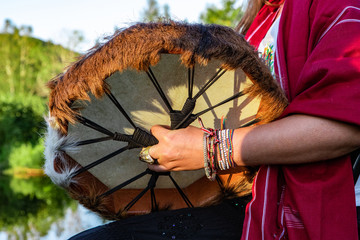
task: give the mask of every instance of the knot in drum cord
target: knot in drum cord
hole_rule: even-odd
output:
[[[139,143],[144,146],[150,146],[154,145],[158,143],[158,141],[154,136],[147,132],[137,127],[134,132],[132,138],[133,136],[134,141]]]
[[[175,111],[171,113],[170,112],[171,129],[180,128],[184,128],[191,124],[191,123],[194,120],[191,113],[192,113],[195,107],[196,101],[196,99],[192,99],[188,98],[187,99],[181,111]],[[179,125],[180,123],[180,127]]]
[[[115,132],[113,136],[113,140],[117,141],[128,142],[128,147],[129,149],[141,147],[154,145],[158,143],[158,141],[154,136],[147,132],[137,127],[132,135],[120,134],[122,133]]]

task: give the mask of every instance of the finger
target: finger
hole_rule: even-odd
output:
[[[158,140],[168,132],[170,131],[169,127],[167,126],[157,125],[153,125],[155,126],[152,126],[150,130],[151,134],[157,138]]]
[[[151,170],[158,172],[163,172],[176,171],[174,172],[178,171],[182,171],[187,170],[182,167],[170,167],[170,168],[163,165],[155,164],[148,164],[148,168]]]
[[[156,164],[148,164],[148,168],[153,171],[158,172],[167,172],[169,171],[165,166]]]
[[[160,157],[158,153],[159,153],[158,148],[158,144],[151,146],[148,152],[153,159],[159,159]]]

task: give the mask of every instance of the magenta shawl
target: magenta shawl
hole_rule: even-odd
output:
[[[293,114],[307,114],[345,122],[360,125],[360,1],[356,0],[329,1],[321,0],[286,0],[280,21],[277,49],[275,56],[275,69],[279,80],[288,97],[290,104],[285,110],[283,117]],[[321,240],[357,239],[357,229],[354,188],[351,164],[348,156],[312,164],[273,166],[262,166],[254,182],[253,193],[253,200],[248,204],[244,223],[242,240],[277,239],[304,240],[308,239]]]

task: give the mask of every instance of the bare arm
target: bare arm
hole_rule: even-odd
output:
[[[238,165],[284,164],[290,164],[314,162],[339,157],[355,150],[360,146],[360,127],[335,121],[317,117],[305,115],[293,115],[283,119],[264,125],[248,129],[243,133],[238,129],[239,133],[235,135],[234,144],[237,152],[236,157],[236,161]]]
[[[304,115],[293,115],[283,119],[264,125],[239,129],[235,130],[233,141],[235,163],[239,166],[246,166],[268,164],[292,164],[312,162],[335,158],[348,153],[356,149],[360,146],[360,127],[340,122],[312,116]],[[155,126],[152,130],[153,134],[159,139],[159,143],[150,149],[151,156],[158,159],[159,165],[150,166],[151,169],[158,171],[170,170],[174,171],[199,169],[203,167],[203,141],[202,137],[203,133],[201,129],[193,127],[174,131],[170,131],[159,126]]]

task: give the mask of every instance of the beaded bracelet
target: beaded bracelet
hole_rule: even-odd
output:
[[[205,128],[200,118],[198,118],[201,128],[204,132],[203,137],[204,164],[204,168],[207,178],[213,181],[215,179],[218,169],[222,170],[226,170],[231,167],[235,167],[235,163],[233,158],[233,154],[232,139],[234,131],[233,129],[226,129],[218,130],[209,128]]]
[[[227,129],[223,130],[218,130],[217,133],[217,137],[219,142],[218,146],[219,154],[219,158],[218,160],[219,164],[219,168],[222,170],[226,170],[230,168],[231,167],[235,167],[235,163],[233,157],[233,152],[232,141],[234,130],[232,129]]]
[[[204,167],[205,173],[208,179],[212,181],[215,180],[216,175],[216,171],[213,171],[213,168],[212,168],[209,156],[208,146],[207,141],[208,137],[206,133],[204,133],[203,137],[204,155]]]

